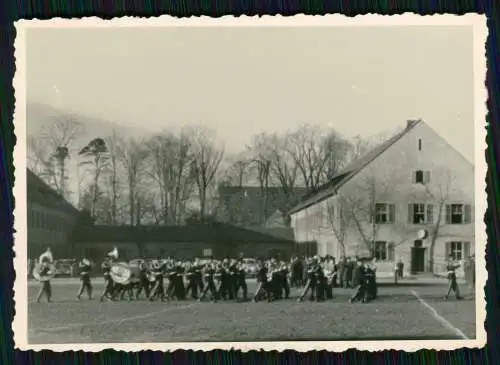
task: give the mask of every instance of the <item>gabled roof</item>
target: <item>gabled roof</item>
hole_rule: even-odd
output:
[[[35,201],[44,206],[74,214],[80,214],[80,211],[70,203],[54,189],[48,185],[39,177],[29,169],[27,169],[27,199],[30,201]]]
[[[327,183],[323,185],[303,198],[301,202],[289,211],[288,214],[293,214],[322,201],[336,194],[337,190],[355,176],[378,157],[392,146],[422,121],[418,120],[416,121],[408,121],[407,127],[405,129],[379,145],[361,157],[354,161],[338,173]]]

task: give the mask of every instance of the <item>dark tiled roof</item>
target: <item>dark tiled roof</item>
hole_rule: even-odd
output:
[[[310,206],[320,202],[335,194],[338,189],[347,182],[393,145],[417,125],[422,122],[420,121],[409,122],[409,123],[405,129],[379,145],[363,156],[354,161],[330,180],[330,181],[309,194],[303,198],[301,203],[298,204],[288,212],[289,215],[300,211]]]
[[[213,223],[211,224],[196,224],[184,226],[101,226],[81,227],[76,229],[72,237],[75,242],[123,242],[137,243],[144,242],[183,242],[187,243],[198,242],[218,242],[222,243],[226,242],[271,243],[287,243],[295,241],[292,228],[281,228],[241,227],[220,223]]]
[[[297,200],[306,194],[307,190],[301,187],[293,189],[293,196],[287,197],[284,193],[281,187],[269,187],[267,190],[267,212],[265,205],[266,196],[259,186],[245,186],[241,187],[227,186],[221,186],[219,189],[219,210],[217,216],[218,220],[241,223],[245,225],[264,225],[268,218],[278,210],[285,211],[289,210]]]
[[[81,212],[58,193],[58,192],[48,185],[45,182],[29,169],[27,169],[27,197],[28,201],[36,202],[44,206],[75,214],[79,214]]]

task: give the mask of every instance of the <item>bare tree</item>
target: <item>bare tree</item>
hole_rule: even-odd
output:
[[[144,163],[147,156],[148,152],[144,146],[145,144],[143,140],[139,140],[131,137],[129,140],[122,140],[119,145],[118,149],[120,158],[125,168],[128,186],[129,210],[129,225],[135,225],[140,223],[140,204],[138,207],[139,198],[138,185],[139,187],[140,175],[144,168]]]
[[[191,152],[192,143],[191,138],[187,130],[183,129],[178,136],[171,133],[163,133],[152,138],[147,144],[150,151],[150,158],[152,161],[152,167],[151,176],[159,188],[159,195],[162,214],[161,215],[161,221],[165,224],[178,224],[181,218],[181,206],[185,199],[185,188],[191,187],[189,172],[190,163],[192,159]]]
[[[111,224],[116,225],[118,222],[118,203],[120,183],[119,176],[119,149],[120,137],[115,129],[112,133],[105,141],[108,148],[109,162],[109,179],[110,201],[110,220]]]
[[[227,163],[228,165],[225,170],[222,179],[226,184],[232,186],[243,187],[246,175],[249,171],[250,165],[250,159],[242,152],[232,155],[227,158]]]
[[[287,151],[295,163],[299,171],[306,189],[312,191],[318,188],[335,176],[340,169],[344,166],[347,160],[349,150],[351,147],[349,142],[341,137],[333,130],[325,130],[317,126],[303,125],[285,137],[289,143]]]
[[[100,193],[99,186],[99,179],[102,173],[107,166],[109,159],[108,151],[106,143],[102,138],[95,138],[89,142],[87,146],[80,150],[79,154],[85,157],[87,159],[80,164],[85,165],[90,165],[93,173],[93,182],[91,190],[92,192],[91,210],[90,212],[93,217],[96,217],[96,207],[98,198]]]
[[[191,165],[191,172],[196,184],[198,191],[198,195],[200,203],[200,218],[203,222],[206,213],[207,193],[210,185],[214,183],[215,176],[223,157],[224,153],[223,147],[219,145],[215,137],[215,133],[207,128],[198,127],[193,129],[193,134],[194,138],[193,145],[193,157]]]
[[[345,206],[347,202],[341,197],[337,195],[336,201],[327,200],[326,205],[326,212],[328,224],[334,235],[336,240],[340,247],[342,252],[342,256],[346,257],[346,252],[345,241],[347,232],[349,228],[350,221],[348,211]]]
[[[270,139],[270,137],[264,133],[262,133],[253,137],[251,145],[247,147],[247,149],[250,161],[249,167],[249,171],[254,171],[258,181],[261,195],[263,198],[260,202],[264,205],[260,207],[264,213],[264,217],[259,217],[260,223],[268,219],[273,212],[269,212],[268,205],[269,207],[269,189],[272,178],[271,174],[272,154]]]
[[[341,202],[342,210],[345,215],[343,218],[349,221],[349,226],[357,232],[369,254],[374,256],[375,252],[375,243],[379,229],[383,225],[389,224],[394,235],[392,236],[399,239],[395,242],[390,242],[393,248],[407,241],[409,235],[416,234],[417,228],[396,216],[396,203],[387,203],[398,199],[393,195],[399,185],[406,177],[394,175],[389,179],[380,178],[372,172],[359,177],[350,188],[349,192],[341,192],[339,197]]]
[[[70,116],[65,116],[53,122],[43,126],[40,133],[36,135],[28,136],[28,166],[47,183],[58,191],[62,196],[67,197],[68,193],[66,186],[67,175],[66,166],[66,161],[70,156],[70,151],[72,146],[76,139],[84,130],[83,125]]]
[[[442,172],[440,179],[443,179],[437,184],[425,184],[425,195],[429,200],[433,202],[432,210],[434,211],[434,205],[436,208],[436,219],[433,215],[431,219],[428,219],[430,233],[429,258],[428,263],[430,272],[434,272],[435,268],[434,261],[435,244],[441,232],[442,227],[447,223],[443,218],[447,203],[449,199],[449,195],[452,182],[452,174],[448,169]]]

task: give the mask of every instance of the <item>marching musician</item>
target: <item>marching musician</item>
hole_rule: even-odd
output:
[[[310,299],[311,301],[315,300],[315,296],[317,284],[317,277],[316,273],[321,269],[318,264],[318,258],[316,255],[311,261],[307,267],[306,276],[307,274],[307,280],[304,288],[298,300],[298,301],[302,301],[309,291],[311,291]]]
[[[290,289],[289,280],[288,275],[289,277],[289,268],[285,261],[281,261],[280,266],[279,278],[280,277],[281,286],[284,292],[285,299],[288,299],[290,294]]]
[[[236,296],[237,296],[240,289],[242,290],[243,294],[243,300],[246,301],[248,296],[248,290],[246,282],[246,275],[245,268],[243,262],[243,258],[242,260],[241,256],[237,263],[236,267],[237,273],[237,277],[236,282],[237,280],[236,289]]]
[[[152,301],[156,298],[160,298],[163,303],[165,300],[164,275],[166,268],[167,270],[166,263],[159,257],[151,263],[151,272],[154,277],[154,282],[151,292],[150,290],[149,300]],[[167,288],[167,296],[169,290]],[[170,272],[167,274],[170,275]],[[170,289],[170,283],[169,286]]]
[[[224,262],[222,263],[217,263],[214,275],[217,293],[217,297],[220,299],[226,300],[228,295],[228,279],[226,270],[224,266]]]
[[[39,265],[38,269],[41,280],[42,285],[36,299],[36,302],[39,303],[44,293],[47,299],[47,302],[51,302],[52,292],[51,288],[51,284],[49,278],[51,274],[51,270],[53,270],[53,263],[54,261],[50,246],[45,252],[40,255],[39,260]]]
[[[212,263],[208,263],[205,267],[203,271],[203,276],[205,281],[205,285],[201,294],[198,301],[202,301],[206,296],[208,292],[210,292],[212,301],[215,302],[218,300],[218,294],[214,280],[215,271],[214,267]]]
[[[102,301],[106,298],[114,300],[113,294],[114,290],[114,285],[110,275],[111,268],[113,264],[118,257],[118,252],[116,246],[112,251],[107,254],[102,264],[101,263],[101,268],[103,271],[103,275],[105,283],[104,290],[100,297],[100,301]]]
[[[460,267],[460,264],[455,262],[453,259],[453,255],[449,255],[449,259],[446,267],[447,271],[448,285],[448,289],[447,293],[444,298],[446,301],[453,290],[454,294],[455,292],[455,296],[457,300],[458,300],[462,299],[457,281],[456,273],[455,270]]]
[[[148,266],[146,261],[142,260],[139,264],[139,285],[136,292],[136,299],[139,299],[141,293],[144,291],[146,299],[150,297],[150,288],[151,284],[149,274]]]
[[[83,293],[85,290],[87,293],[89,301],[92,299],[92,293],[93,289],[91,284],[90,273],[92,266],[91,262],[84,256],[78,265],[80,272],[80,288],[77,294],[77,299],[80,300]]]
[[[239,288],[239,274],[238,261],[233,259],[229,262],[228,269],[227,268],[228,273],[228,277],[229,295],[230,299],[237,299],[237,295]]]
[[[170,299],[174,297],[178,300],[184,300],[186,296],[185,287],[184,288],[183,277],[184,271],[182,263],[179,261],[174,263],[169,267],[167,275],[168,275],[169,282],[167,290],[167,297]]]
[[[191,295],[192,299],[197,299],[198,297],[198,284],[196,281],[196,270],[195,266],[188,262],[185,265],[185,269],[186,277],[188,284],[186,288],[186,294],[191,291]]]
[[[200,293],[204,290],[203,277],[203,266],[198,258],[197,257],[194,261],[193,265],[194,269],[194,279]]]
[[[255,293],[253,299],[254,302],[257,302],[261,297],[264,293],[267,297],[269,302],[270,301],[271,295],[270,285],[268,281],[268,269],[266,265],[261,261],[259,264],[259,268],[257,274],[257,279],[258,285]]]

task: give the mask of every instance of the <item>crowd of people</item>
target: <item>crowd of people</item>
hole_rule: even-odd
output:
[[[201,301],[209,300],[215,302],[233,300],[273,301],[290,298],[291,287],[301,291],[298,300],[303,301],[307,296],[310,301],[323,301],[333,298],[334,287],[353,288],[355,293],[350,300],[366,302],[375,299],[377,294],[376,269],[373,262],[356,258],[341,259],[338,263],[332,256],[306,258],[297,256],[288,261],[282,261],[272,258],[259,260],[257,270],[257,287],[253,295],[249,298],[245,264],[242,258],[228,258],[221,260],[206,260],[178,261],[171,258],[151,260],[134,260],[135,270],[131,271],[129,279],[121,283],[113,278],[113,267],[124,262],[118,262],[118,253],[116,249],[107,254],[100,268],[105,281],[104,289],[99,298],[102,301],[107,300],[142,299],[167,301],[172,300],[184,300],[189,298]],[[81,284],[77,294],[79,300],[85,292],[90,300],[93,295],[93,287],[91,281],[91,273],[94,268],[90,260],[84,257],[78,262]],[[40,257],[38,270],[47,270],[53,261],[50,249]],[[38,302],[45,293],[49,302],[51,297],[50,280],[41,280],[42,286],[37,297]]]

